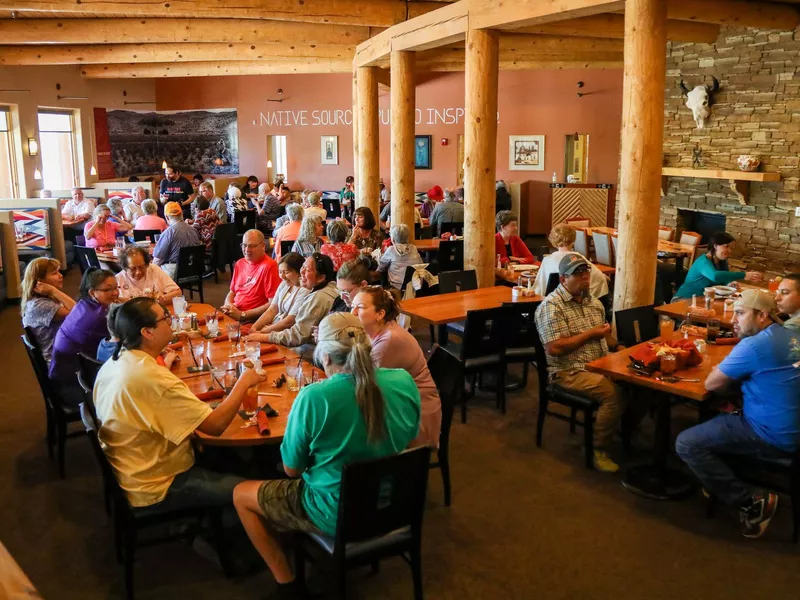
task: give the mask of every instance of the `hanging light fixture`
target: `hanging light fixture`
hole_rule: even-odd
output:
[[[36,138],[30,137],[32,138],[28,138],[28,144],[29,156],[34,157],[39,154],[39,146],[38,142]]]
[[[162,169],[165,170],[166,170],[168,166],[166,161],[165,159],[162,163]]]
[[[269,158],[267,162],[267,167],[268,169],[272,169],[273,168],[273,164],[271,160]]]
[[[90,175],[92,176],[96,176],[97,175],[97,171],[96,167],[92,164],[90,171]]]
[[[40,180],[42,179],[42,175],[41,172],[38,167],[36,167],[34,173],[34,179],[36,180]]]

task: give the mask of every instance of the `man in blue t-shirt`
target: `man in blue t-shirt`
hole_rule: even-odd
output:
[[[743,396],[743,410],[730,414],[723,414],[681,433],[676,440],[676,451],[692,470],[707,490],[726,504],[739,507],[744,536],[758,538],[766,529],[777,508],[778,496],[771,492],[751,488],[737,478],[720,456],[726,454],[742,455],[763,460],[789,459],[800,443],[800,333],[776,324],[774,297],[763,291],[748,288],[734,304],[733,322],[735,332],[741,340],[707,378],[704,385],[708,391],[716,391],[738,383]]]

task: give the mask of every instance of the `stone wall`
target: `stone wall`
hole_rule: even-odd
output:
[[[736,160],[741,154],[758,154],[762,159],[761,171],[781,173],[781,181],[773,183],[751,183],[749,204],[742,207],[726,181],[670,177],[661,204],[661,224],[680,228],[679,208],[724,213],[727,219],[726,230],[737,238],[735,255],[750,268],[775,270],[798,269],[800,261],[800,218],[794,217],[795,207],[800,204],[800,40],[797,33],[724,28],[715,44],[668,43],[667,53],[667,81],[665,99],[664,165],[692,168],[692,151],[697,143],[702,151],[702,168],[737,169]],[[720,89],[704,129],[698,129],[680,91],[679,82],[682,77],[689,89],[702,83],[710,84],[712,74],[720,81]]]

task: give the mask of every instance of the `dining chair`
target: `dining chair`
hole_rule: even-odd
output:
[[[576,237],[574,245],[574,250],[584,256],[588,260],[590,255],[589,250],[588,237],[586,231],[582,229],[576,229]]]
[[[231,223],[221,223],[216,226],[212,239],[210,258],[210,263],[214,273],[215,283],[219,283],[218,274],[219,271],[225,272],[226,266],[230,266],[231,277],[232,277],[236,261],[242,257],[241,247],[238,242],[235,225]]]
[[[535,313],[541,302],[509,302],[502,305],[508,307],[510,320],[503,329],[506,337],[504,341],[505,351],[504,356],[506,365],[515,364],[522,364],[523,368],[522,378],[519,383],[507,384],[506,390],[525,389],[527,386],[529,365],[540,358],[537,346],[534,342],[535,328]]]
[[[161,230],[155,229],[134,229],[133,232],[134,241],[138,242],[148,240],[155,245],[156,241],[155,236],[162,234]]]
[[[695,246],[699,245],[702,237],[701,234],[689,231],[683,231],[679,239],[679,244],[684,245]]]
[[[321,202],[323,206],[327,212],[327,219],[333,219],[340,218],[342,215],[341,207],[340,203],[338,199],[328,198],[323,198]]]
[[[439,227],[439,232],[437,233],[441,236],[443,233],[448,232],[455,235],[462,236],[464,231],[464,222],[442,222]]]
[[[610,266],[614,266],[615,262],[610,237],[608,233],[602,233],[594,231],[592,235],[595,251],[596,262],[603,265]]]
[[[307,559],[321,556],[333,563],[338,597],[343,600],[347,597],[347,569],[370,564],[376,571],[379,560],[399,555],[411,566],[414,600],[423,600],[421,539],[431,451],[429,447],[418,447],[400,453],[373,460],[349,464],[342,471],[336,530],[334,537],[320,533],[297,532],[295,543],[295,567],[297,581],[305,580],[305,564]]]
[[[656,338],[660,335],[658,323],[658,318],[653,305],[639,307],[618,311],[614,313],[618,341],[628,347]]]
[[[587,228],[591,227],[591,219],[578,215],[577,216],[566,219],[566,224],[572,227],[577,228]]]
[[[89,394],[80,406],[79,419],[83,422],[86,434],[100,468],[105,489],[110,497],[115,533],[115,549],[117,561],[124,566],[125,597],[129,600],[134,600],[134,581],[133,572],[136,547],[183,539],[189,541],[204,530],[202,523],[208,517],[213,542],[223,571],[227,578],[232,574],[225,545],[222,523],[223,508],[194,507],[174,509],[162,508],[157,505],[143,510],[133,510],[99,442],[98,433],[100,425]],[[171,527],[176,533],[139,542],[139,531],[146,528],[158,527],[163,531],[165,524],[188,521],[194,524],[190,527]]]
[[[546,296],[550,294],[559,286],[560,282],[560,277],[558,272],[549,274],[546,289]]]
[[[672,241],[675,232],[673,228],[665,226],[659,226],[659,230],[658,235],[659,239],[667,241]]]
[[[78,352],[78,361],[81,374],[90,387],[93,387],[97,374],[104,363],[97,360],[93,357],[89,356],[82,352]]]
[[[436,262],[440,271],[445,271],[462,270],[464,261],[464,240],[456,240],[454,241],[441,241],[436,256]]]
[[[204,244],[180,247],[175,279],[181,290],[189,289],[191,299],[196,290],[199,294],[201,303],[204,303],[203,276],[205,268],[205,253],[206,249]]]
[[[295,243],[295,240],[283,240],[280,245],[281,257],[282,257],[291,252],[293,247]]]
[[[234,212],[234,224],[236,228],[237,234],[243,234],[256,227],[256,210],[253,209]]]
[[[415,239],[432,239],[433,235],[432,227],[428,226],[423,226],[416,222],[414,227],[415,233]]]
[[[615,260],[618,255],[618,235],[614,234],[611,237],[613,248]]]
[[[463,392],[463,378],[458,360],[439,346],[435,346],[427,361],[428,367],[440,397],[442,416],[438,450],[436,450],[437,461],[430,464],[430,468],[439,468],[441,472],[444,492],[444,504],[449,507],[451,503],[451,486],[449,462],[449,442],[450,432],[455,405],[460,403]]]
[[[445,271],[439,273],[439,293],[442,294],[474,290],[478,289],[476,273],[476,270],[455,270],[453,271]],[[464,334],[465,321],[458,321],[447,324],[447,330],[452,332],[460,336]]]
[[[76,256],[78,260],[79,267],[82,274],[86,272],[90,268],[101,268],[101,266],[95,249],[84,246],[76,245],[74,247]]]

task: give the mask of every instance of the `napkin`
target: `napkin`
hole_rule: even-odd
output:
[[[185,342],[181,341],[179,342],[173,343],[166,346],[167,350],[177,351],[183,348],[185,344]]]
[[[717,346],[718,345],[735,345],[739,343],[740,339],[738,338],[717,338],[715,342]]]
[[[270,435],[269,422],[267,414],[263,410],[259,410],[256,415],[256,422],[258,430],[261,435]]]
[[[278,351],[278,346],[274,345],[266,345],[268,346],[264,346],[261,350],[261,356],[265,355],[266,354],[273,353]]]
[[[263,359],[261,361],[262,367],[269,365],[281,364],[285,362],[285,357],[275,357],[271,358]]]
[[[203,401],[208,401],[223,398],[225,394],[225,391],[221,389],[217,389],[213,390],[196,394],[197,398]]]
[[[228,341],[228,334],[226,333],[227,334],[222,334],[213,339],[212,342],[215,343],[226,341]]]

